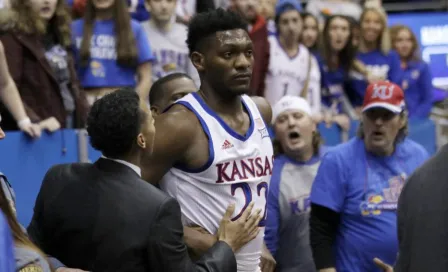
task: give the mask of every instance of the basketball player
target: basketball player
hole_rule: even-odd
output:
[[[174,73],[163,77],[155,81],[150,90],[149,101],[151,111],[154,117],[160,114],[169,106],[179,99],[190,93],[197,91],[196,85],[191,77],[186,74],[182,73]]]
[[[229,203],[236,203],[236,208],[232,219],[237,219],[250,203],[254,202],[254,209],[261,209],[266,217],[266,197],[272,170],[273,149],[265,123],[271,122],[272,110],[264,98],[251,98],[247,96],[251,79],[253,60],[253,45],[246,29],[247,23],[236,14],[222,9],[218,9],[198,14],[190,22],[187,42],[192,62],[200,75],[201,87],[199,91],[188,95],[177,101],[163,114],[156,119],[157,131],[154,154],[145,162],[151,166],[143,169],[143,178],[154,184],[163,178],[159,185],[166,192],[178,200],[181,207],[184,226],[199,226],[212,234],[216,233],[220,221]],[[263,245],[265,219],[261,219],[259,235],[236,253],[238,272],[260,272],[260,257]],[[186,240],[188,245],[188,232],[186,232]]]

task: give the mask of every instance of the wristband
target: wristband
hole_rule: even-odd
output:
[[[30,118],[26,117],[28,118],[23,119],[18,122],[17,123],[18,127],[21,128],[26,125],[31,124],[31,122]]]

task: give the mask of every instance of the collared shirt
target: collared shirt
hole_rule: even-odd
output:
[[[141,168],[129,162],[123,160],[108,158],[106,156],[102,155],[101,157],[105,159],[108,159],[122,164],[127,166],[137,173],[141,178]]]

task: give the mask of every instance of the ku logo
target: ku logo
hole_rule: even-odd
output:
[[[392,97],[393,96],[394,86],[392,85],[387,86],[383,85],[374,85],[372,99],[376,98],[380,98],[382,100],[386,100]]]

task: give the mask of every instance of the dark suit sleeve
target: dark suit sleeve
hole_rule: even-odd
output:
[[[48,239],[45,237],[43,229],[44,223],[44,216],[45,206],[46,202],[51,201],[53,197],[57,194],[55,189],[53,185],[55,177],[60,172],[57,168],[57,166],[54,166],[47,172],[42,182],[40,190],[35,203],[33,216],[30,224],[27,228],[27,232],[30,239],[41,249],[46,253],[49,253],[49,248],[47,245]],[[50,190],[52,192],[46,192]]]
[[[172,198],[167,198],[160,207],[154,223],[151,225],[148,248],[148,256],[150,271],[183,271],[187,272],[194,271],[206,271],[235,272],[237,269],[236,260],[233,252],[226,242],[218,242],[203,255],[200,260],[195,263],[192,262],[188,254],[187,248],[183,240],[183,227],[181,221],[181,211],[178,202]]]

